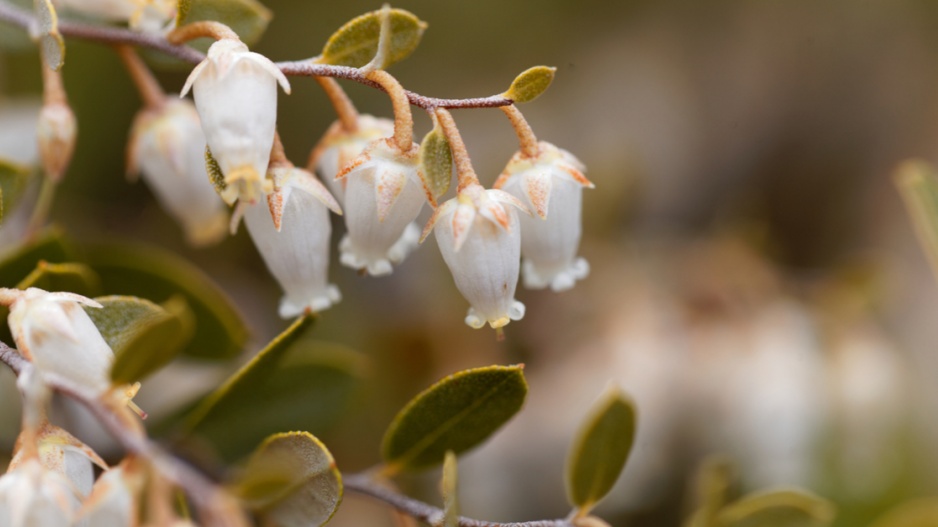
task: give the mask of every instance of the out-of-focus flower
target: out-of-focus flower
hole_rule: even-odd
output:
[[[32,362],[42,376],[52,374],[68,380],[97,395],[102,395],[111,389],[109,373],[114,359],[114,354],[82,306],[101,307],[97,302],[77,294],[62,292],[51,293],[37,288],[22,290],[0,288],[0,304],[10,305],[9,326],[19,351]]]
[[[353,132],[346,131],[339,120],[334,122],[321,139],[310,155],[308,169],[317,173],[340,203],[344,203],[345,186],[347,179],[336,180],[336,175],[347,165],[360,155],[369,144],[375,140],[392,136],[394,131],[394,121],[384,118],[378,118],[368,115],[359,115],[357,122],[358,128]]]
[[[54,0],[55,4],[70,10],[104,20],[115,22],[127,22],[130,28],[144,32],[153,33],[161,32],[169,27],[176,15],[177,2],[173,0]]]
[[[0,525],[12,527],[71,527],[73,518],[79,503],[79,499],[66,478],[60,473],[42,468],[38,459],[30,458],[0,477]]]
[[[556,292],[572,288],[577,280],[585,278],[589,272],[589,266],[585,259],[576,257],[581,235],[581,208],[583,187],[594,187],[583,175],[585,168],[571,153],[545,142],[540,142],[538,156],[534,158],[528,157],[519,152],[513,156],[494,186],[511,194],[528,204],[537,217],[521,217],[521,251],[523,258],[523,276],[525,288],[541,289],[549,287]]]
[[[77,124],[74,114],[68,104],[63,101],[44,105],[40,112],[37,130],[37,135],[41,162],[46,173],[50,178],[56,181],[60,181],[73,155],[76,138]]]
[[[449,268],[458,289],[471,305],[465,323],[474,328],[481,328],[487,323],[494,328],[504,327],[512,320],[519,320],[524,316],[525,306],[513,298],[519,276],[521,235],[517,213],[513,207],[528,212],[523,203],[513,196],[501,190],[486,190],[479,185],[472,185],[462,190],[458,196],[448,201],[437,209],[424,230],[423,239],[433,230],[445,262]]]
[[[135,464],[133,458],[130,458],[119,466],[105,471],[97,480],[90,495],[83,503],[78,513],[77,522],[90,526],[117,527],[137,525],[139,505],[139,498],[144,476],[140,469],[140,465]]]
[[[277,82],[289,95],[290,86],[284,74],[266,57],[248,50],[246,45],[235,39],[221,39],[212,44],[205,60],[196,66],[189,76],[182,91],[183,97],[191,87],[209,150],[217,161],[231,192],[221,196],[230,204],[239,199],[252,203],[272,191],[272,183],[265,178],[274,139],[277,107]]]
[[[184,100],[168,100],[166,104],[158,108],[147,108],[138,113],[133,126],[128,151],[128,171],[132,173],[141,172],[163,208],[181,224],[190,243],[196,246],[218,242],[227,230],[228,216],[225,205],[216,193],[206,173],[204,156],[205,140],[197,112],[191,102]]]
[[[53,425],[47,421],[42,421],[33,437],[36,442],[35,448],[28,448],[23,444],[29,434],[21,433],[14,456],[10,464],[10,470],[14,470],[29,459],[31,453],[36,453],[42,468],[64,475],[81,498],[90,495],[94,481],[93,464],[107,470],[107,465],[92,449],[63,429]]]
[[[365,270],[373,276],[391,274],[393,264],[400,263],[417,244],[420,230],[410,224],[419,213],[428,194],[423,186],[419,165],[419,147],[414,143],[409,152],[402,152],[391,139],[380,139],[373,142],[354,160],[339,172],[335,179],[345,181],[345,217],[348,233],[340,243],[341,263],[354,269]]]
[[[248,231],[269,269],[285,292],[279,308],[279,315],[285,319],[307,312],[317,312],[327,309],[340,300],[341,296],[336,286],[328,283],[329,245],[331,231],[328,210],[341,214],[341,208],[325,187],[310,172],[290,166],[270,169],[276,190],[267,196],[267,202],[247,206],[244,216]]]

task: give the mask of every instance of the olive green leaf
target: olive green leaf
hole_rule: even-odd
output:
[[[458,474],[458,466],[457,457],[452,451],[448,450],[445,455],[442,473],[441,488],[441,492],[443,499],[443,516],[442,527],[458,527],[458,501],[457,496]]]
[[[307,432],[291,432],[272,435],[265,440],[251,456],[244,470],[231,489],[250,509],[262,517],[264,525],[283,527],[295,527],[320,526],[328,522],[337,509],[342,499],[343,491],[341,476],[329,451],[316,437]]]
[[[125,244],[101,244],[87,247],[85,262],[101,276],[104,292],[130,295],[150,299],[155,302],[164,302],[173,296],[180,295],[185,299],[195,318],[195,331],[189,343],[184,349],[184,354],[201,358],[231,358],[239,352],[247,338],[245,323],[226,295],[199,269],[175,254],[149,246]]]
[[[533,101],[543,93],[551,84],[555,75],[556,67],[539,66],[535,66],[519,74],[513,81],[509,89],[502,95],[506,98],[510,99],[517,103],[524,103]]]
[[[579,431],[570,451],[566,469],[566,482],[568,497],[572,504],[577,507],[579,516],[585,516],[611,489],[618,478],[630,453],[634,441],[636,422],[635,410],[632,403],[618,387],[611,385],[606,392],[602,394]]]
[[[299,319],[264,348],[259,354],[201,402],[184,420],[183,431],[206,441],[214,447],[223,459],[233,461],[243,457],[274,431],[295,428],[321,433],[341,417],[360,378],[365,375],[367,360],[360,354],[346,347],[313,341],[307,337],[315,318],[307,316]]]
[[[64,62],[65,48],[64,41],[58,29],[58,20],[56,12],[51,0],[35,0],[35,12],[38,23],[37,27],[40,47],[44,63],[53,70],[59,70]]]
[[[876,520],[870,527],[932,527],[938,524],[938,499],[934,498],[925,498],[904,503],[892,509]]]
[[[140,381],[163,367],[175,358],[194,333],[194,316],[182,296],[173,296],[161,306],[144,299],[128,296],[107,296],[96,299],[104,308],[85,308],[87,312],[115,354],[115,360],[111,370],[111,377],[115,384],[129,384]]]
[[[412,399],[396,416],[386,432],[382,443],[382,454],[389,474],[401,469],[418,469],[442,463],[447,450],[460,454],[482,442],[509,420],[522,407],[527,391],[527,384],[523,375],[523,365],[509,366],[492,366],[463,371],[445,378]]]
[[[823,527],[831,525],[836,515],[836,509],[830,501],[802,490],[787,489],[752,493],[721,509],[714,522],[714,527]]]
[[[32,171],[30,168],[2,158],[0,158],[0,225],[2,225],[4,215],[14,210],[16,204],[26,187],[26,183]]]
[[[435,121],[435,126],[424,138],[420,146],[420,152],[421,174],[425,188],[429,190],[435,200],[447,192],[452,181],[452,166],[453,160],[449,142],[442,130]]]
[[[40,259],[35,269],[15,287],[19,289],[26,289],[30,287],[36,287],[48,291],[63,291],[75,293],[90,297],[98,295],[101,290],[101,284],[99,276],[89,266],[79,263],[49,263]]]
[[[726,504],[734,476],[734,468],[727,459],[717,456],[706,458],[700,465],[695,478],[693,492],[693,504],[695,509],[693,513],[684,524],[685,527],[707,527],[711,525],[720,509]]]
[[[380,36],[382,11],[378,10],[361,15],[346,23],[329,38],[318,61],[325,64],[348,66],[359,68],[369,63],[377,53]],[[408,57],[418,46],[427,24],[408,11],[400,9],[389,9],[391,35],[385,63],[385,68]]]
[[[272,12],[257,0],[179,0],[176,21],[177,25],[199,21],[207,20],[220,22],[228,26],[236,32],[244,43],[250,46],[257,42],[263,34],[272,18]]]

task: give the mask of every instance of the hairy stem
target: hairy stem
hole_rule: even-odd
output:
[[[374,70],[366,74],[366,78],[379,84],[391,98],[395,120],[394,125],[394,134],[393,138],[398,147],[404,152],[410,151],[413,143],[413,120],[409,100],[406,92],[398,80],[384,70]]]
[[[344,131],[354,134],[358,129],[358,113],[352,101],[334,78],[318,76],[313,77],[324,91],[332,104],[335,110]]]
[[[472,166],[471,160],[463,140],[456,126],[451,114],[447,110],[439,108],[434,111],[436,118],[449,142],[457,173],[457,192],[461,192],[465,188],[472,185],[480,185],[478,178]]]
[[[407,496],[399,494],[378,484],[366,474],[348,474],[343,476],[343,485],[345,490],[376,499],[383,502],[408,515],[432,525],[438,525],[443,517],[443,510]],[[562,519],[503,523],[486,521],[463,517],[458,517],[458,527],[574,527],[570,520]]]
[[[191,23],[177,28],[170,32],[166,37],[167,41],[172,44],[182,44],[194,39],[205,37],[212,38],[216,40],[229,39],[240,41],[240,37],[228,26],[219,22],[206,20]]]
[[[154,109],[160,108],[166,104],[166,96],[158,82],[150,70],[131,46],[125,45],[117,45],[115,49],[125,66],[139,93],[147,108]]]
[[[526,157],[531,158],[537,157],[539,151],[537,139],[532,129],[516,105],[512,105],[499,107],[506,115],[510,121],[518,137],[522,154]]]

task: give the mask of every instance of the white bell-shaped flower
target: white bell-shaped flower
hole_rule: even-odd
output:
[[[268,268],[285,291],[279,307],[279,315],[284,318],[291,318],[307,312],[320,312],[340,301],[341,296],[337,287],[327,282],[331,226],[328,214],[329,209],[341,215],[341,208],[325,187],[309,172],[293,167],[271,168],[277,190],[267,196],[266,202],[245,206],[244,219],[249,233]]]
[[[289,95],[290,86],[284,74],[266,57],[248,50],[246,45],[236,39],[220,39],[209,48],[206,59],[196,66],[189,76],[182,91],[183,97],[191,87],[207,143],[224,176],[227,187],[222,196],[229,205],[238,199],[253,203],[272,190],[271,182],[265,178],[274,139],[277,108],[277,82]]]
[[[161,108],[142,110],[135,119],[128,150],[129,173],[141,173],[162,207],[183,227],[190,245],[199,246],[217,242],[226,234],[228,223],[227,208],[212,186],[205,168],[205,139],[195,107],[188,100],[169,100]]]
[[[44,468],[38,459],[33,457],[18,464],[0,478],[0,526],[7,527],[72,527],[74,516],[80,503],[80,499],[67,478],[61,473]]]
[[[528,213],[527,209],[518,199],[500,190],[485,190],[479,185],[472,185],[462,190],[458,196],[444,203],[434,213],[423,232],[423,239],[433,230],[443,257],[450,270],[458,289],[471,305],[465,323],[474,328],[481,328],[487,323],[494,328],[501,328],[513,320],[519,320],[524,316],[525,306],[514,298],[519,275],[521,234],[516,208]]]
[[[102,395],[111,389],[109,372],[114,359],[114,354],[82,306],[97,308],[103,307],[93,300],[76,294],[61,292],[52,293],[36,288],[29,288],[24,291],[0,288],[0,304],[10,305],[8,323],[19,352],[32,362],[42,376],[53,375],[66,379],[97,395]]]
[[[525,287],[532,289],[550,288],[556,292],[572,288],[577,281],[586,277],[589,272],[589,266],[585,259],[577,257],[581,233],[582,189],[594,187],[583,174],[585,167],[570,153],[545,142],[539,142],[539,155],[532,159],[519,152],[515,154],[494,186],[511,194],[526,203],[536,215],[520,218],[522,235],[521,244],[523,278]]]
[[[368,145],[375,140],[392,136],[394,132],[394,124],[392,120],[384,118],[378,118],[368,115],[359,115],[357,119],[357,130],[350,132],[346,131],[339,120],[333,123],[310,154],[308,169],[319,175],[339,202],[344,204],[345,186],[348,178],[336,180],[336,175],[346,166],[359,156]]]
[[[133,29],[149,33],[161,33],[170,26],[176,16],[177,0],[54,0],[55,4],[69,10],[81,13],[99,19],[114,22],[125,22]]]
[[[336,180],[346,179],[345,198],[345,219],[348,233],[340,243],[341,263],[354,269],[363,270],[374,276],[391,274],[393,264],[400,263],[418,243],[419,229],[411,223],[416,217],[430,194],[423,185],[419,162],[419,147],[414,143],[410,151],[402,153],[392,139],[381,139],[371,143],[363,152],[336,176]]]
[[[139,496],[145,475],[137,464],[126,461],[119,466],[105,471],[95,483],[90,496],[84,502],[78,513],[77,521],[89,526],[112,527],[122,527],[136,525],[139,512]]]

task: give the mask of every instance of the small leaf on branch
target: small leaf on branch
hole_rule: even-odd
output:
[[[523,72],[516,77],[508,90],[502,95],[506,98],[510,99],[517,103],[525,103],[533,101],[543,93],[551,84],[555,75],[556,67],[539,66],[535,66]]]
[[[353,391],[367,366],[367,358],[346,347],[313,341],[307,338],[315,318],[303,316],[272,341],[252,360],[210,394],[185,418],[184,431],[213,445],[223,459],[234,461],[246,455],[271,433],[291,427],[322,432],[341,417]]]
[[[100,309],[90,308],[86,311],[116,355],[111,371],[111,377],[115,384],[130,384],[141,380],[162,368],[178,355],[194,332],[194,316],[181,296],[172,297],[162,306],[141,298],[126,296],[108,296],[95,299],[104,307]]]
[[[273,15],[268,8],[256,0],[179,0],[176,21],[177,26],[187,23],[206,20],[220,22],[226,25],[236,32],[244,43],[250,46],[257,42],[265,31]]]
[[[890,510],[874,522],[870,527],[932,527],[938,524],[938,499],[934,498],[924,498],[904,503]]]
[[[385,434],[381,451],[389,472],[404,469],[420,469],[441,463],[448,449],[459,455],[484,441],[520,410],[527,392],[527,384],[523,375],[523,365],[510,366],[493,366],[463,371],[445,378],[415,397],[398,413]]]
[[[636,421],[634,407],[618,387],[610,386],[595,405],[580,430],[570,451],[566,473],[566,482],[568,497],[573,505],[579,508],[579,515],[584,516],[610,491],[618,478],[627,460],[634,441]]]
[[[445,194],[449,188],[452,180],[452,154],[448,140],[440,127],[436,126],[425,136],[420,146],[420,153],[421,173],[425,188],[429,190],[434,200]]]
[[[183,352],[194,357],[219,359],[230,358],[240,352],[247,337],[246,325],[233,303],[213,281],[200,270],[176,254],[149,246],[126,244],[104,244],[88,247],[84,261],[100,275],[104,292],[125,294],[149,299],[155,302],[164,302],[174,296],[182,295],[195,317],[195,332]]]
[[[377,53],[381,26],[381,10],[364,14],[346,23],[329,38],[323,50],[320,62],[326,64],[347,66],[359,68],[369,63]],[[408,11],[390,8],[390,28],[391,32],[390,43],[385,63],[385,68],[408,57],[418,46],[427,24]]]
[[[64,41],[58,29],[58,21],[56,12],[51,0],[35,0],[35,8],[38,25],[38,35],[43,61],[47,66],[56,71],[60,69],[64,62],[65,48]]]
[[[282,527],[297,527],[320,526],[329,521],[341,502],[343,493],[341,477],[330,452],[315,436],[306,432],[291,432],[278,434],[268,437],[252,455],[243,472],[232,486],[233,492],[252,510],[263,518],[263,525]]]
[[[745,496],[721,509],[714,522],[714,527],[825,527],[832,524],[836,515],[836,509],[830,501],[805,491],[791,489],[755,493]]]
[[[100,294],[101,288],[100,278],[91,268],[86,265],[74,262],[57,264],[40,260],[36,268],[19,283],[16,287],[20,289],[35,287],[49,291],[62,291],[75,293],[90,297]]]

